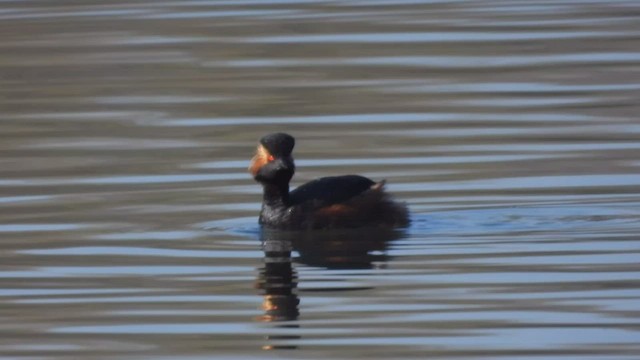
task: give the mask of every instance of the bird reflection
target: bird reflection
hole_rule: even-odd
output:
[[[292,266],[291,259],[291,244],[279,241],[264,241],[263,248],[265,254],[264,261],[264,267],[260,269],[260,277],[258,283],[258,287],[264,291],[264,297],[263,308],[265,311],[264,320],[265,322],[297,319],[298,314],[297,310],[298,300],[296,292],[297,282],[297,275]]]
[[[262,308],[265,314],[258,320],[269,323],[274,322],[280,323],[275,327],[282,329],[299,328],[297,324],[291,322],[297,320],[299,315],[297,288],[297,275],[292,265],[291,253],[293,245],[288,241],[282,241],[277,239],[263,238],[262,243],[264,254],[264,266],[259,269],[259,275],[255,286],[263,292]],[[298,339],[298,335],[266,335],[269,345],[262,346],[265,350],[293,348],[289,346],[270,344],[282,340]]]
[[[284,237],[290,241],[299,255],[298,262],[306,265],[331,269],[367,269],[384,267],[389,258],[386,252],[389,241],[402,237],[402,231],[390,229],[360,229],[356,230],[337,230],[317,232],[289,233]]]
[[[296,346],[283,345],[289,340],[300,339],[299,325],[296,321],[299,316],[298,277],[292,261],[292,251],[299,253],[296,262],[310,266],[331,269],[371,269],[384,267],[389,258],[386,252],[388,243],[403,236],[402,230],[370,229],[300,232],[280,231],[263,229],[260,235],[264,254],[263,265],[259,270],[256,288],[261,289],[263,298],[262,309],[265,313],[258,320],[267,323],[274,323],[273,329],[284,330],[266,336],[267,344],[262,348],[266,350],[279,349],[295,349]]]

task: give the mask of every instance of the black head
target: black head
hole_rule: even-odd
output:
[[[284,133],[272,133],[261,138],[256,153],[251,162],[249,169],[254,178],[261,183],[270,184],[275,184],[281,186],[287,186],[295,171],[295,167],[291,153],[296,142],[293,137]]]
[[[285,157],[290,155],[295,145],[295,139],[291,135],[284,133],[273,133],[263,136],[260,140],[260,144],[264,146],[268,151],[272,155],[276,157]]]

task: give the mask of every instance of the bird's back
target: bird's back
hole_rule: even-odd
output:
[[[384,182],[377,183],[365,177],[356,175],[348,175],[346,176],[326,177],[315,180],[301,186],[290,193],[290,209],[291,215],[290,228],[300,228],[304,229],[372,227],[382,226],[387,227],[405,226],[409,222],[407,209],[404,204],[395,202],[383,189]]]
[[[291,192],[289,197],[290,203],[293,206],[305,203],[314,203],[318,207],[327,206],[346,201],[368,190],[377,183],[365,177],[357,175],[346,175],[340,176],[325,177],[314,180],[300,186]]]

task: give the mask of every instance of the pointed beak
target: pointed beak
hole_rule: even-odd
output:
[[[291,170],[291,164],[282,159],[276,159],[275,161],[274,159],[274,164],[276,171],[289,170]]]

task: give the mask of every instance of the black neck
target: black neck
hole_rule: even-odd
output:
[[[264,191],[263,196],[263,204],[269,207],[284,207],[288,206],[289,202],[289,184],[269,184],[263,183],[263,187]]]

